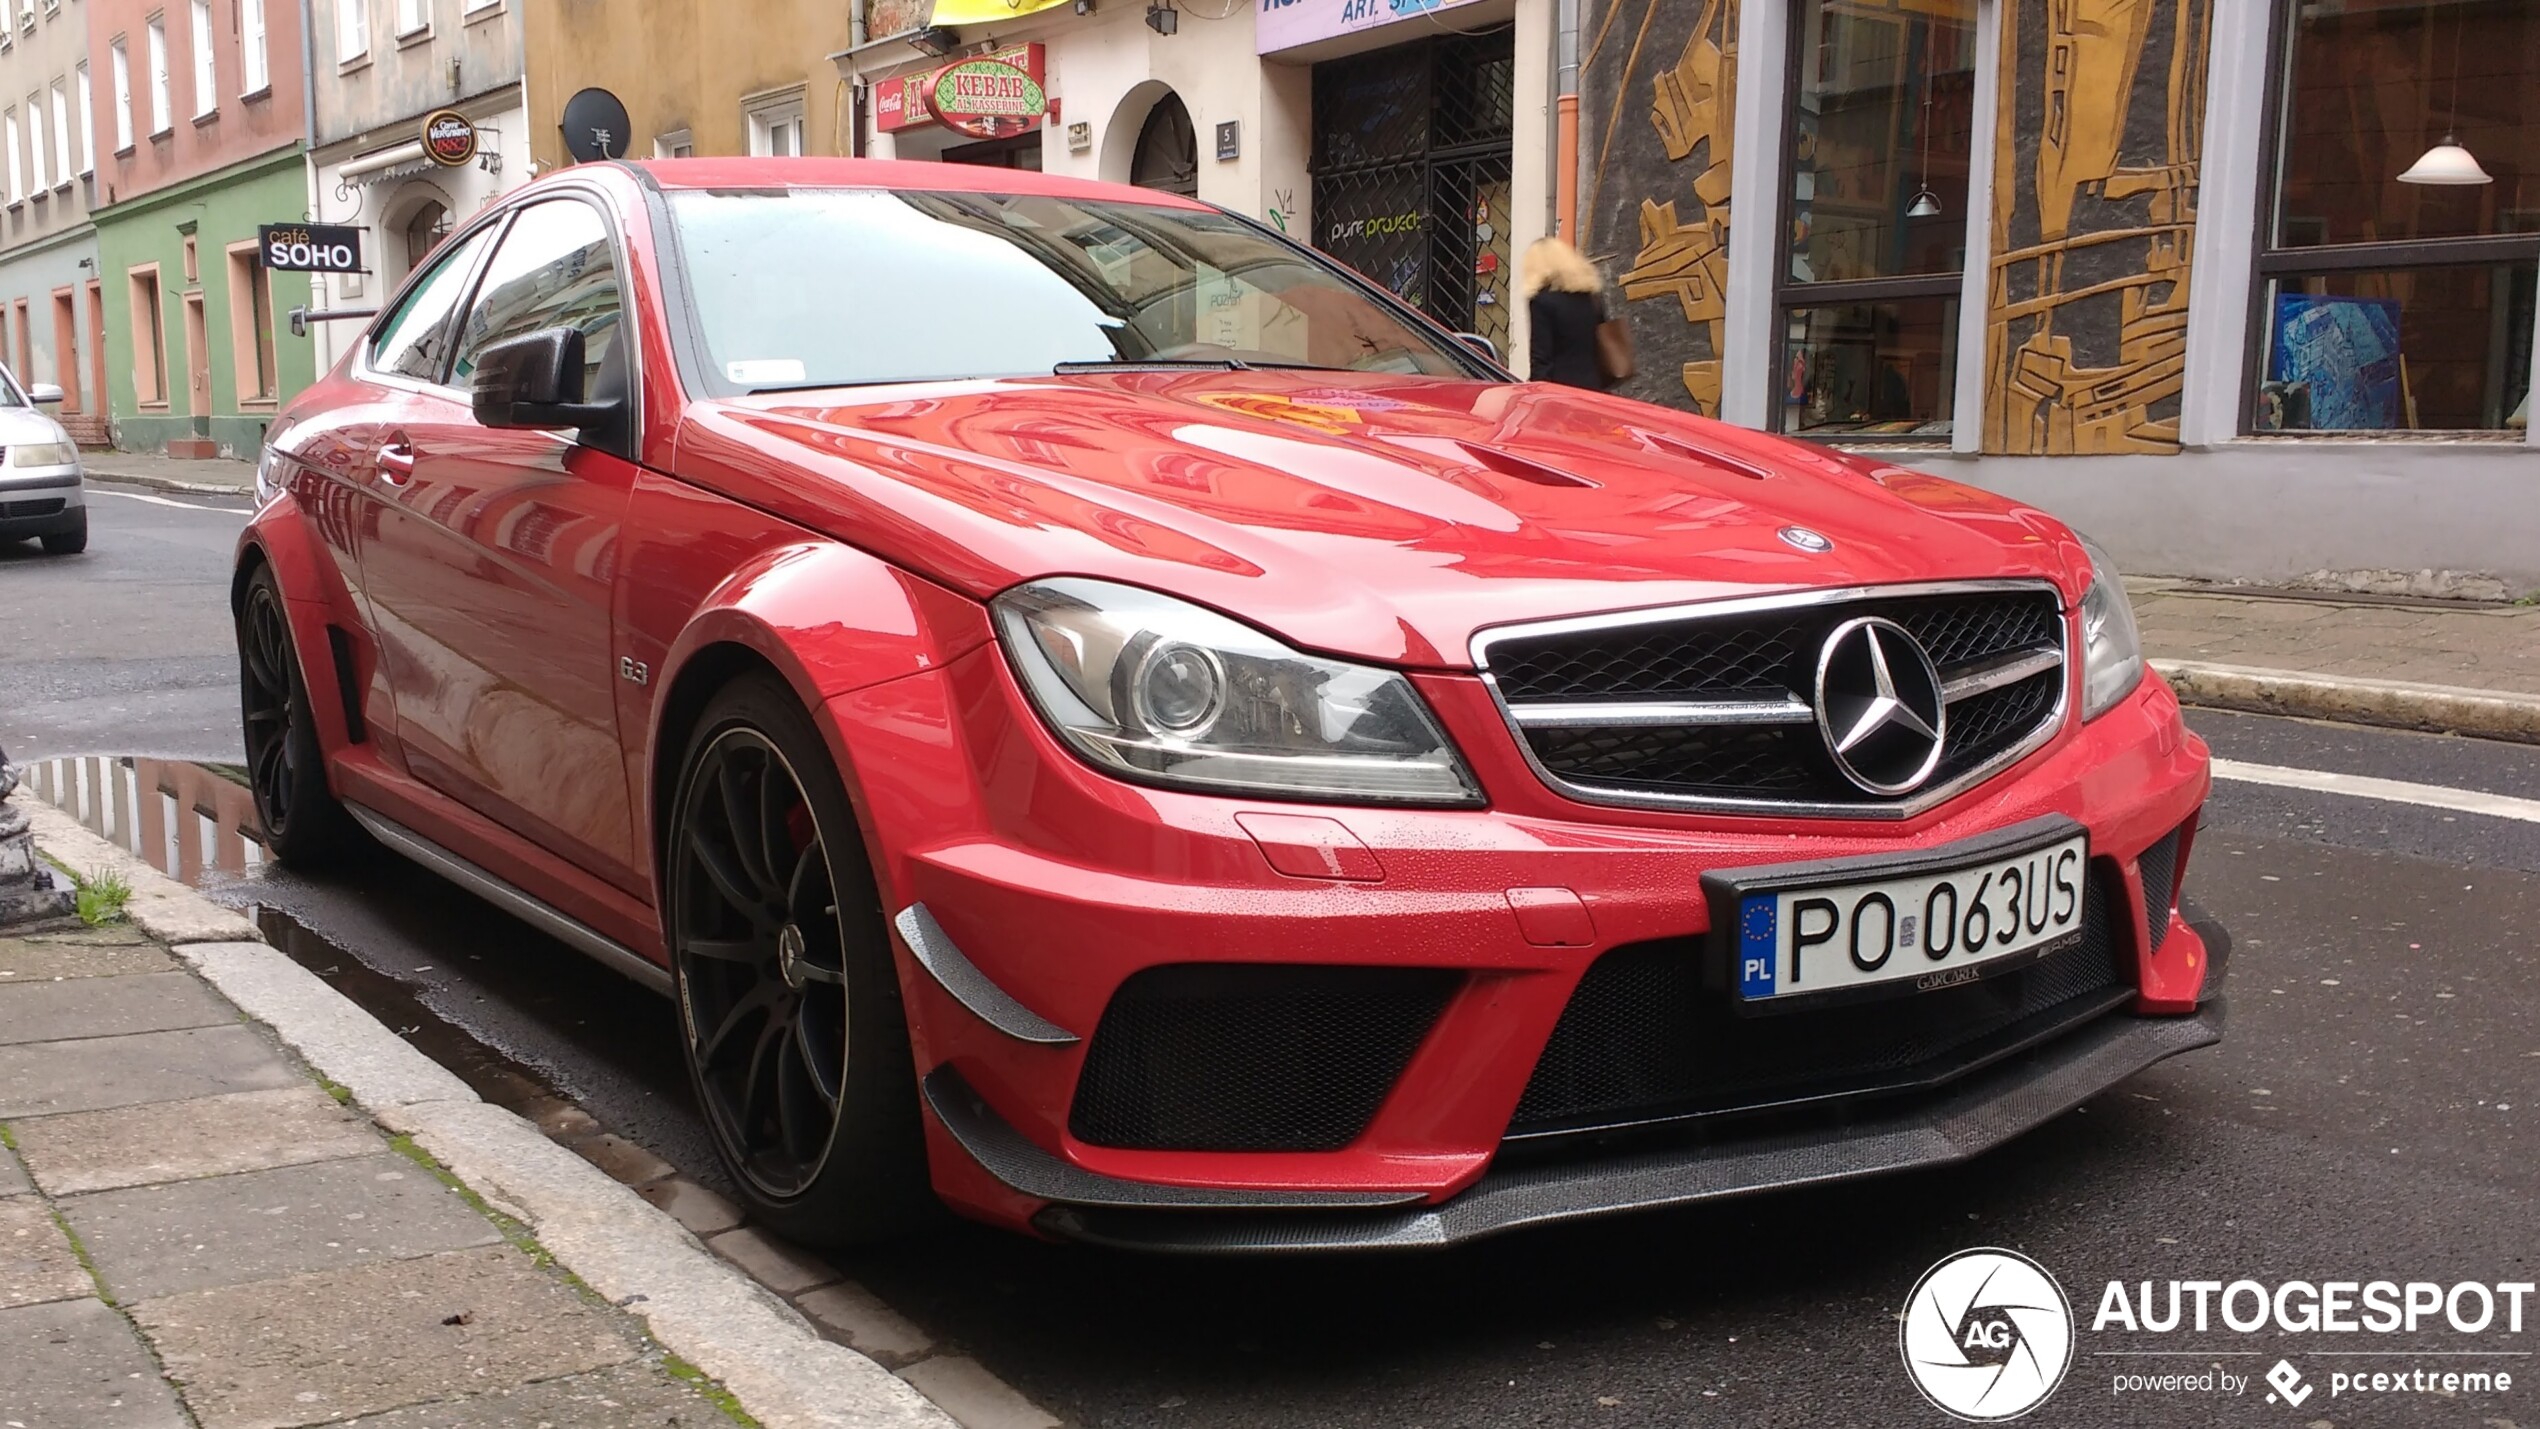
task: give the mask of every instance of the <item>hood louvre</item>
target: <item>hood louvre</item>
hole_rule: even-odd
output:
[[[1466,453],[1475,464],[1502,475],[1546,487],[1595,488],[1599,483],[1516,454],[1471,442],[1458,441],[1453,444]]]

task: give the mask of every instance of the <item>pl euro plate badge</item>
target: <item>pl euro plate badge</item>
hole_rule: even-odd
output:
[[[2086,835],[2077,834],[2056,842],[1949,870],[1747,893],[1739,902],[1735,976],[1740,996],[1750,1004],[1802,1000],[1839,992],[1859,996],[1936,990],[2000,972],[2076,941],[2081,935],[2088,863]]]

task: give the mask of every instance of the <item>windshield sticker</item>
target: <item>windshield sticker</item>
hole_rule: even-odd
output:
[[[727,379],[735,384],[754,385],[803,382],[807,376],[805,363],[797,358],[730,360],[726,365]]]

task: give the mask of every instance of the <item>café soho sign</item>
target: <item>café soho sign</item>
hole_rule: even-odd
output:
[[[1266,55],[1385,26],[1392,23],[1462,7],[1477,0],[1256,0],[1256,53]]]
[[[1031,42],[959,60],[929,71],[879,80],[873,89],[877,128],[891,133],[937,123],[974,138],[1001,138],[1020,134],[1037,127],[1047,114],[1048,101],[1044,85],[1044,46]]]
[[[258,231],[259,250],[264,266],[270,271],[337,273],[362,273],[361,229],[355,226],[296,223],[260,225]]]

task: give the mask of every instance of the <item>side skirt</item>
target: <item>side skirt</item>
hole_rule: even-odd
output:
[[[380,843],[580,951],[614,971],[663,996],[672,994],[670,973],[633,950],[419,834],[362,805],[346,801],[347,811]]]

